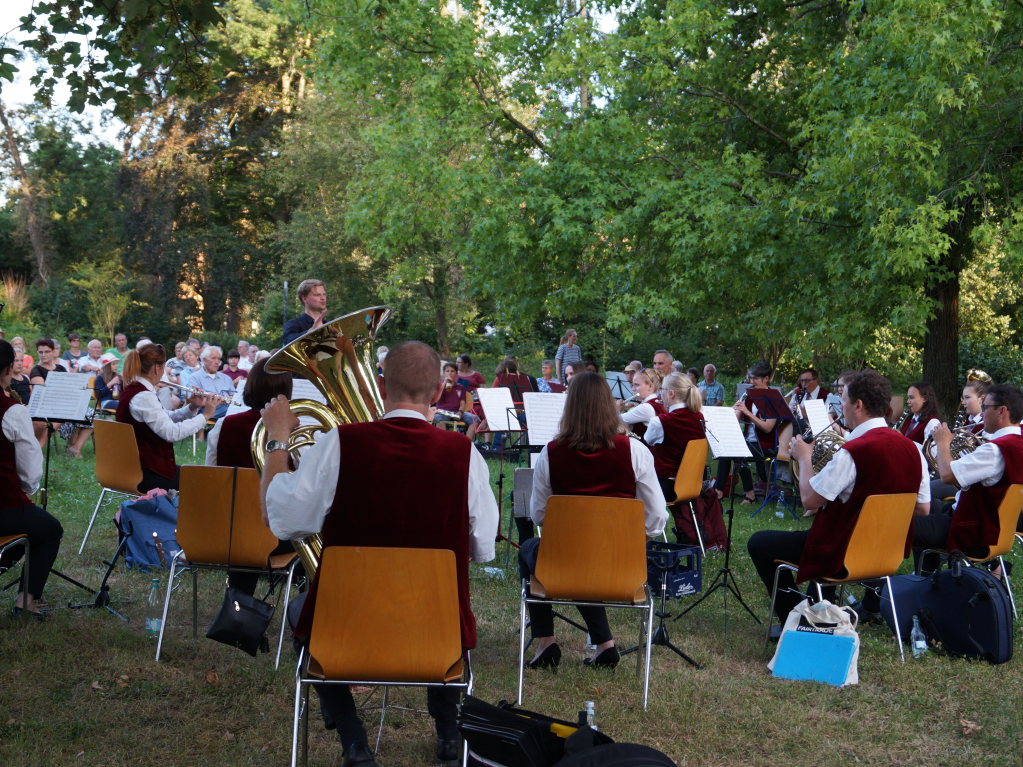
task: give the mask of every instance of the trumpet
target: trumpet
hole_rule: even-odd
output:
[[[229,404],[234,400],[234,395],[212,393],[196,388],[173,383],[168,381],[160,381],[158,385],[175,389],[188,397],[197,396],[212,398],[223,404]]]

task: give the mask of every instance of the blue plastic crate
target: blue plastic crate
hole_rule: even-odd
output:
[[[648,583],[655,599],[660,597],[662,570],[667,567],[666,598],[678,598],[699,593],[702,589],[702,553],[699,546],[684,544],[650,541],[647,545],[648,571]]]

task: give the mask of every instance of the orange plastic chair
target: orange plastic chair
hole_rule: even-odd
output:
[[[187,568],[192,570],[192,606],[193,638],[197,637],[198,598],[197,593],[198,570],[226,570],[287,575],[275,667],[279,667],[287,611],[297,554],[293,552],[270,556],[279,542],[263,521],[258,471],[246,468],[188,465],[181,468],[177,534],[177,542],[180,548],[171,561],[155,658],[159,662],[176,570]]]
[[[523,696],[526,616],[527,604],[577,605],[645,610],[643,638],[645,665],[641,667],[643,675],[643,707],[647,708],[654,604],[647,585],[646,533],[643,502],[639,499],[556,495],[548,499],[542,538],[534,574],[529,581],[523,580],[520,609],[519,681],[517,702],[521,704]]]
[[[708,454],[708,440],[704,439],[690,441],[687,445],[681,462],[675,478],[674,491],[676,498],[670,505],[688,502],[701,551],[706,553],[695,512],[694,500],[702,493],[703,476]]]
[[[133,498],[140,497],[137,488],[142,479],[142,470],[134,430],[131,425],[114,421],[97,420],[93,421],[93,436],[95,447],[95,477],[103,489],[95,506],[78,551],[81,554],[92,529],[97,515],[108,493]]]
[[[916,493],[870,495],[865,501],[858,517],[847,547],[841,570],[846,574],[839,578],[822,578],[814,582],[817,588],[818,598],[823,599],[821,583],[840,585],[843,589],[848,584],[880,579],[884,580],[893,612],[897,644],[901,659],[905,661],[895,601],[890,578],[896,573],[904,560],[905,544],[916,503]],[[782,569],[797,571],[798,565],[776,559],[777,564],[772,591],[764,644],[769,640],[778,587],[778,577]],[[819,513],[828,513],[826,509]]]
[[[29,540],[27,534],[20,533],[4,536],[0,536],[0,561],[5,552],[18,546],[24,546],[24,551],[21,558],[21,591],[24,595],[28,593],[28,571],[30,551]],[[0,566],[0,575],[13,567],[15,563],[11,563],[10,565]]]
[[[1000,527],[998,541],[993,545],[989,546],[987,552],[980,556],[967,558],[972,564],[983,564],[995,559],[998,560],[1002,576],[1002,583],[1006,587],[1015,618],[1019,618],[1010,581],[1003,558],[1011,549],[1019,536],[1016,531],[1021,512],[1023,512],[1023,484],[1016,483],[1009,486],[999,506],[998,513]],[[941,549],[929,549],[922,552],[925,554],[933,551],[947,558],[949,552]]]
[[[292,766],[307,760],[308,702],[310,686],[319,684],[370,685],[385,687],[376,747],[379,746],[390,686],[441,686],[461,688],[471,695],[473,682],[468,653],[462,649],[455,556],[451,550],[379,547],[329,547],[324,550],[319,571],[316,602],[308,650],[302,649],[298,664],[292,745]]]

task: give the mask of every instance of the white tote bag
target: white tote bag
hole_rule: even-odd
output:
[[[826,600],[813,603],[803,599],[788,615],[775,653],[768,666],[775,677],[817,681],[840,686],[858,684],[858,659],[860,643],[856,628],[857,614],[850,608],[837,606]]]

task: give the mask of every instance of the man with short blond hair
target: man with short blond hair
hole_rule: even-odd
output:
[[[306,279],[300,283],[297,292],[297,296],[302,305],[304,310],[302,314],[287,321],[284,326],[281,346],[285,346],[311,329],[322,326],[326,314],[327,296],[324,283],[317,279]]]

